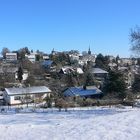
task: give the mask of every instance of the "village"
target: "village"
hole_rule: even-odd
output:
[[[139,66],[139,59],[133,58],[121,58],[118,56],[104,56],[101,54],[94,54],[90,51],[90,45],[88,49],[80,54],[77,50],[73,50],[64,52],[58,52],[53,49],[51,54],[47,54],[38,50],[34,52],[32,49],[30,52],[27,46],[16,51],[11,51],[7,48],[3,48],[2,52],[2,56],[0,60],[0,104],[6,106],[18,106],[34,104],[35,106],[40,105],[40,107],[48,108],[51,107],[65,108],[82,106],[109,105],[115,105],[120,104],[133,106],[136,100],[140,98],[138,85],[136,80],[139,74],[140,67]]]
[[[0,140],[140,140],[140,47],[140,0],[0,0]]]

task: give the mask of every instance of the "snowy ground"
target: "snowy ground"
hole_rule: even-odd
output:
[[[128,107],[123,109],[124,108],[119,108],[111,107],[113,108],[103,107],[95,107],[93,108],[86,108],[71,110],[67,112],[59,112],[56,110],[50,110],[46,112],[38,113],[16,113],[12,111],[5,113],[0,113],[0,140],[133,140],[140,140],[140,108],[133,108]]]

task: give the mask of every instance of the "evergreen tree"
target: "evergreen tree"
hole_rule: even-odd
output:
[[[115,71],[110,71],[109,73],[109,77],[105,85],[104,90],[108,93],[118,93],[118,95],[119,97],[123,97],[124,93],[125,95],[126,86],[123,76],[123,74],[119,72]]]
[[[95,64],[96,62],[96,67],[102,68],[103,69],[108,70],[109,68],[108,63],[109,65],[109,57],[107,56],[103,56],[102,54],[98,54],[96,58]]]
[[[18,70],[18,74],[17,72],[18,76],[19,83],[20,82],[21,82],[23,78],[22,75],[23,77],[23,71],[21,67],[21,65]]]
[[[135,75],[135,80],[132,86],[132,90],[135,92],[140,92],[140,74],[136,74],[138,75]]]
[[[93,75],[92,74],[88,72],[87,74],[86,72],[85,83],[84,85],[87,86],[91,86],[95,84]]]

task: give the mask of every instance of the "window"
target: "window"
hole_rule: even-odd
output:
[[[14,100],[21,100],[21,97],[20,96],[16,96],[15,95]]]

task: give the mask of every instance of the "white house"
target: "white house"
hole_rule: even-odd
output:
[[[47,55],[43,55],[43,60],[49,60],[49,56]]]
[[[17,59],[17,53],[6,53],[6,60],[9,61],[16,61]]]
[[[131,58],[121,58],[118,60],[118,64],[122,66],[132,65],[133,62]]]
[[[97,56],[93,54],[91,55],[87,55],[89,54],[81,56],[78,62],[81,66],[82,65],[87,64],[88,61],[90,61],[94,63],[95,63],[96,57]]]
[[[79,58],[80,54],[69,54],[69,57],[71,61],[75,61],[73,60],[79,61]]]
[[[37,99],[43,99],[48,96],[49,98],[52,91],[47,87],[45,86],[38,86],[36,87],[27,87],[23,88],[25,87],[14,88],[16,87],[12,88],[5,88],[4,94],[3,96],[6,103],[6,104],[10,105],[14,105],[28,103],[33,102]]]
[[[33,53],[29,54],[26,54],[25,57],[29,59],[28,60],[32,62],[32,63],[36,61],[36,57],[37,53]]]
[[[108,76],[108,72],[100,68],[92,68],[91,72],[94,76],[94,77],[99,83],[103,84],[103,83]]]

